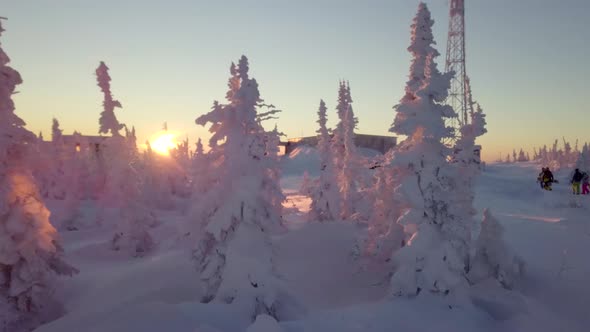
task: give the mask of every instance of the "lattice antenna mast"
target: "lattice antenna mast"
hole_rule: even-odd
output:
[[[465,46],[465,9],[464,0],[450,0],[450,12],[445,71],[454,71],[455,75],[451,82],[451,88],[446,103],[451,106],[457,112],[458,117],[452,121],[451,125],[455,128],[458,133],[461,126],[469,122],[469,117],[472,111],[472,106],[468,96],[469,92],[468,81],[465,62],[466,57]]]

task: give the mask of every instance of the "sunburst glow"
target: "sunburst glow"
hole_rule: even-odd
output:
[[[152,150],[157,153],[163,155],[169,155],[170,150],[176,147],[175,134],[168,132],[163,133],[159,134],[152,139],[150,143]]]

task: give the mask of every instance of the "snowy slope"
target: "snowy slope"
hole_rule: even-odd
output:
[[[556,175],[560,182],[552,193],[541,191],[535,181],[539,166],[531,163],[489,165],[478,181],[476,204],[479,210],[488,206],[506,229],[507,241],[526,262],[527,274],[515,293],[481,287],[464,296],[471,301],[456,298],[424,297],[414,300],[402,299],[390,300],[385,297],[387,271],[361,268],[350,256],[359,229],[348,223],[308,224],[303,217],[310,201],[298,192],[304,171],[315,169],[317,156],[311,148],[284,162],[282,185],[287,196],[285,220],[290,231],[273,239],[276,249],[275,258],[282,281],[295,293],[299,307],[298,314],[293,320],[279,323],[261,319],[250,331],[392,331],[590,331],[590,287],[586,281],[590,273],[590,261],[586,258],[590,249],[590,197],[577,197],[575,204],[585,206],[573,208],[565,171]],[[112,232],[108,225],[62,233],[67,259],[81,270],[80,274],[59,284],[57,295],[65,303],[68,314],[60,319],[38,328],[39,332],[107,331],[180,332],[246,331],[251,321],[237,308],[225,305],[197,303],[200,295],[194,264],[191,260],[182,215],[167,212],[160,215],[162,223],[152,231],[160,246],[153,254],[137,259],[110,250],[108,245]]]

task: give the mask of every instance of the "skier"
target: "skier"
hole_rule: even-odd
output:
[[[553,175],[548,166],[543,173],[542,179],[543,183],[543,189],[550,191],[552,190],[552,187],[551,186],[554,181],[555,183]]]
[[[590,194],[590,177],[588,173],[586,172],[583,173],[582,184],[582,194],[585,195]]]
[[[570,182],[572,185],[573,194],[578,195],[580,194],[580,185],[583,178],[583,174],[576,168]]]

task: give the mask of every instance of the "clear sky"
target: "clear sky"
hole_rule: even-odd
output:
[[[334,124],[338,79],[350,80],[355,113],[359,119],[358,133],[387,134],[394,117],[392,107],[402,97],[409,67],[410,24],[419,3],[415,0],[124,0],[0,0],[0,16],[7,16],[2,46],[25,81],[15,96],[17,112],[34,132],[42,131],[49,139],[52,116],[58,118],[65,133],[72,133],[75,129],[89,135],[97,134],[102,97],[93,72],[102,59],[110,68],[113,95],[124,105],[116,114],[120,121],[136,127],[139,141],[143,142],[166,122],[169,128],[188,136],[192,144],[198,136],[208,137],[207,130],[193,123],[197,116],[209,111],[213,101],[225,97],[229,65],[243,54],[249,57],[252,76],[258,80],[262,98],[283,110],[275,124],[290,137],[315,134],[319,99],[323,98],[331,111],[329,125]],[[588,81],[590,77],[590,0],[466,0],[467,66],[475,98],[487,114],[489,133],[480,139],[484,159],[493,160],[517,147],[532,148],[565,136],[569,140],[590,141],[590,113],[586,101]],[[434,31],[440,53],[445,54],[448,19],[448,0],[426,0],[435,21]],[[440,69],[444,69],[444,55],[438,59]],[[270,121],[265,127],[272,128],[275,123]]]

